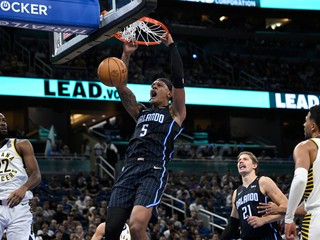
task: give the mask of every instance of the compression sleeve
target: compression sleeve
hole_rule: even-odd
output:
[[[172,83],[175,88],[183,88],[184,86],[184,74],[183,63],[180,55],[174,43],[171,43],[169,46],[171,59],[171,63],[172,79]]]
[[[221,235],[220,240],[228,240],[233,239],[231,238],[235,236],[234,235],[239,231],[239,228],[240,220],[236,218],[232,217],[230,217],[230,220],[228,224],[224,230]]]
[[[290,189],[289,197],[288,201],[288,205],[285,217],[285,223],[289,224],[293,222],[295,212],[302,198],[307,182],[308,175],[308,171],[304,168],[300,167],[295,170],[294,175],[294,176]]]

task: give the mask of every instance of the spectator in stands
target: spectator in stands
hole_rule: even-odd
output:
[[[60,148],[58,143],[54,144],[52,144],[51,147],[51,149],[49,149],[47,155],[50,156],[54,157],[58,157],[62,155],[62,150]]]
[[[98,226],[93,223],[89,223],[88,229],[87,230],[87,234],[91,236],[91,238],[94,234],[97,227]]]
[[[231,174],[230,170],[228,169],[221,179],[221,186],[222,188],[226,185],[230,187],[231,188],[233,188],[234,182],[234,178]]]
[[[61,155],[64,156],[68,156],[66,157],[71,156],[71,152],[69,146],[65,144],[64,144],[62,148],[62,149]]]
[[[58,205],[57,203],[56,211],[53,217],[53,219],[55,219],[56,220],[58,224],[60,224],[65,220],[67,219],[67,214],[63,212],[63,206],[60,202]]]
[[[66,236],[65,238],[64,235],[63,230],[62,232],[59,228],[58,231],[57,229],[54,236],[56,237],[52,239],[54,240],[67,240]]]
[[[77,190],[78,194],[78,195],[83,196],[85,195],[86,187],[87,187],[87,183],[85,178],[82,173],[80,175],[79,173],[76,177],[75,190]]]
[[[99,194],[100,190],[100,186],[99,182],[98,182],[96,177],[92,177],[90,181],[87,185],[86,191],[86,195],[92,197],[90,198],[94,198]]]
[[[107,192],[111,190],[113,185],[113,181],[108,174],[104,174],[100,180],[99,182],[101,190],[106,193]]]
[[[71,212],[72,206],[72,202],[69,201],[67,196],[62,196],[61,202],[60,203],[63,207],[63,211],[64,213],[69,214],[70,210]]]
[[[58,228],[58,224],[56,220],[54,219],[53,218],[50,222],[49,226],[49,230],[53,232],[53,233],[57,233],[56,232]]]
[[[216,232],[214,232],[212,236],[212,239],[210,240],[219,240],[219,234]]]
[[[70,239],[70,235],[67,231],[67,230],[63,224],[59,224],[58,226],[58,230],[56,231],[61,232],[61,240],[68,240]]]
[[[195,211],[197,213],[201,210],[199,209],[204,209],[204,207],[201,202],[202,201],[200,196],[197,196],[194,202],[190,204],[190,207],[189,205],[190,212]]]
[[[59,191],[61,188],[61,187],[56,175],[52,175],[50,180],[48,184],[48,188],[50,192],[51,195],[55,195],[58,189]]]
[[[211,237],[211,232],[209,228],[207,228],[209,227],[205,225],[203,220],[199,220],[198,222],[197,229],[198,232],[201,237],[201,239],[209,239],[210,235]]]
[[[44,201],[42,205],[43,211],[43,216],[47,219],[51,221],[52,221],[53,216],[55,212],[52,208],[51,210],[51,207],[49,201]]]
[[[39,230],[41,230],[43,224],[46,223],[47,223],[43,217],[43,214],[41,213],[36,213],[35,216],[35,220],[33,222],[33,229],[36,234]]]
[[[77,207],[80,213],[83,214],[85,209],[88,209],[88,202],[90,198],[91,200],[91,197],[89,196],[78,196],[78,198],[75,203],[75,204]]]
[[[81,147],[81,155],[86,159],[90,159],[91,153],[91,148],[89,144],[89,138],[88,140],[87,138],[83,140]]]
[[[84,239],[85,233],[81,224],[78,224],[75,229],[75,232],[74,233],[76,237],[80,240]]]
[[[150,231],[150,240],[158,240],[160,238],[161,234],[160,229],[160,224],[158,223],[154,223],[156,224],[152,224]]]
[[[61,189],[65,191],[65,192],[72,191],[73,189],[73,184],[72,184],[70,175],[65,175],[62,183],[61,184]]]
[[[166,229],[163,233],[163,234],[167,240],[168,239],[169,239],[170,236],[174,236],[175,232],[175,230],[174,221],[170,219],[171,220],[167,220],[166,225]],[[170,239],[172,239],[171,237]]]
[[[233,191],[233,189],[229,189],[229,192],[226,197],[226,202],[225,206],[229,206],[228,207],[232,206],[232,197],[234,189]]]
[[[271,157],[267,155],[266,150],[262,150],[260,155],[259,155],[257,159],[259,160],[257,161],[267,161],[271,160]]]

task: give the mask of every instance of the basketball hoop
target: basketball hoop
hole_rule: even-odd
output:
[[[133,23],[126,27],[121,31],[119,31],[113,35],[117,38],[117,39],[123,42],[129,42],[133,41],[134,38],[138,44],[141,45],[145,45],[147,46],[160,44],[166,37],[169,32],[166,26],[162,23],[154,19],[147,17],[142,17],[142,18]]]

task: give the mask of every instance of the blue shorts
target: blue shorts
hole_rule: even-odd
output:
[[[165,190],[167,184],[168,176],[166,165],[166,163],[157,162],[149,161],[131,161],[124,166],[113,187],[111,195],[109,202],[109,207],[118,207],[122,208],[131,209],[136,205],[140,205],[144,206],[148,208],[156,206],[160,203],[162,195]]]

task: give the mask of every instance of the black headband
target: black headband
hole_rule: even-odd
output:
[[[157,79],[165,83],[170,91],[172,91],[172,84],[170,80],[165,78],[161,78]]]

